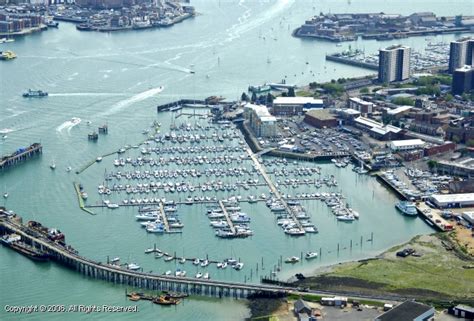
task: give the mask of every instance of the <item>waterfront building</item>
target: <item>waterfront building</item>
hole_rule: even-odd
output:
[[[395,126],[389,125],[384,126],[383,123],[378,122],[372,119],[361,116],[355,119],[354,120],[354,125],[358,128],[367,131],[370,136],[379,140],[386,141],[401,138],[403,135],[403,130]]]
[[[378,78],[379,82],[384,83],[388,83],[396,81],[402,81],[407,80],[410,76],[410,56],[411,48],[406,46],[399,45],[395,45],[384,49],[379,49],[379,63]]]
[[[413,301],[406,301],[403,303],[398,305],[386,312],[380,315],[373,320],[375,321],[418,321],[433,320],[435,312],[434,308],[430,306]]]
[[[251,129],[257,137],[273,137],[277,135],[277,121],[275,117],[270,114],[266,106],[247,103],[244,108],[244,116],[248,123]]]
[[[320,128],[325,128],[336,127],[338,123],[337,120],[328,110],[324,109],[319,109],[321,110],[311,110],[307,111],[305,115],[304,122],[315,127]]]
[[[474,205],[474,193],[464,193],[460,194],[435,194],[431,195],[429,201],[439,208],[456,207],[468,207]]]
[[[359,111],[360,113],[365,115],[370,114],[373,112],[375,106],[374,103],[365,101],[360,98],[356,97],[353,97],[348,99],[348,108]]]
[[[273,102],[273,115],[282,115],[289,116],[293,115],[302,114],[306,110],[317,108],[324,108],[324,103],[322,99],[315,99],[311,97],[276,97]]]
[[[471,91],[474,87],[474,66],[466,65],[462,67],[455,70],[453,74],[452,87],[452,93],[456,95],[462,95],[463,93]]]
[[[390,142],[390,147],[392,151],[403,151],[417,149],[424,147],[425,143],[423,140],[419,139],[409,139],[407,140],[394,140]]]
[[[474,38],[463,38],[450,42],[449,68],[449,72],[452,73],[457,69],[466,65],[473,65],[474,53],[473,55],[474,47]]]

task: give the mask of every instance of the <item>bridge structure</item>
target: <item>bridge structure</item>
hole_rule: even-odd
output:
[[[275,285],[255,284],[205,279],[200,279],[162,275],[140,271],[134,271],[117,265],[99,262],[82,256],[70,246],[60,242],[51,240],[48,235],[21,223],[21,218],[13,216],[0,208],[0,235],[15,233],[20,236],[24,242],[48,254],[51,260],[91,278],[97,279],[119,284],[155,291],[174,291],[194,295],[202,295],[222,298],[222,297],[245,298],[251,295],[261,295],[274,296],[285,295],[295,289]]]

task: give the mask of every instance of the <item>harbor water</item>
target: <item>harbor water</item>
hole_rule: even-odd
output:
[[[56,227],[65,233],[67,241],[85,257],[106,263],[108,257],[119,257],[125,262],[135,262],[148,271],[159,273],[176,269],[177,262],[165,262],[143,252],[155,244],[161,249],[177,256],[208,258],[218,260],[233,256],[246,264],[241,271],[217,269],[215,265],[205,269],[197,268],[189,262],[182,267],[191,277],[198,271],[208,271],[213,279],[257,283],[262,276],[267,276],[280,259],[311,251],[322,252],[317,259],[291,265],[285,264],[277,277],[286,280],[297,272],[308,273],[322,266],[373,256],[418,234],[431,233],[432,229],[419,218],[405,217],[394,209],[397,197],[371,177],[358,175],[349,167],[337,168],[331,163],[290,163],[285,168],[321,166],[321,176],[333,175],[338,183],[337,187],[316,189],[310,185],[280,188],[287,194],[330,192],[341,193],[353,209],[360,213],[360,219],[351,223],[338,222],[325,204],[317,200],[301,201],[320,233],[295,238],[285,235],[264,203],[241,203],[242,211],[249,214],[254,235],[244,239],[218,239],[209,225],[205,205],[179,205],[178,211],[185,226],[181,234],[148,234],[135,222],[137,207],[121,207],[117,209],[93,208],[94,216],[79,209],[73,182],[81,182],[89,195],[88,204],[100,204],[103,197],[97,193],[97,186],[103,184],[105,171],[117,171],[113,164],[116,154],[105,158],[78,175],[74,173],[98,157],[128,145],[140,144],[147,137],[141,132],[155,121],[161,123],[160,133],[168,132],[171,124],[206,122],[207,120],[156,112],[156,105],[183,98],[204,98],[213,94],[236,100],[248,86],[278,81],[286,77],[287,83],[305,84],[311,81],[327,81],[335,78],[368,75],[371,71],[324,61],[325,55],[351,47],[373,52],[391,42],[363,41],[344,43],[341,48],[332,43],[291,38],[291,31],[312,15],[321,12],[379,12],[409,14],[418,11],[433,11],[438,15],[474,14],[471,1],[434,1],[420,0],[414,3],[403,0],[384,2],[374,0],[332,1],[255,1],[197,0],[192,3],[202,15],[166,29],[108,33],[78,32],[73,24],[61,23],[59,28],[17,39],[14,43],[1,44],[17,53],[18,59],[0,64],[0,134],[9,136],[0,141],[0,156],[37,141],[43,145],[43,155],[0,173],[0,189],[10,194],[1,204],[21,215],[26,220],[36,220],[49,227]],[[87,278],[53,263],[37,264],[6,248],[0,248],[0,302],[4,305],[76,304],[81,305],[138,305],[140,316],[152,317],[156,315],[168,320],[240,320],[249,315],[245,302],[193,297],[174,307],[163,308],[147,301],[131,302],[125,299],[125,287]],[[47,314],[49,319],[137,319],[135,313],[71,313],[65,314]],[[402,39],[398,42],[420,49],[428,42],[450,42],[457,35],[442,35],[427,40],[423,37]],[[232,195],[268,195],[268,187],[214,193],[220,199]],[[0,320],[38,320],[46,317],[37,313],[18,315],[7,313],[1,308]],[[87,135],[103,123],[109,126],[109,135],[100,135],[97,142],[88,142]],[[20,95],[28,88],[48,91],[49,97],[27,100]],[[141,149],[130,149],[123,157],[138,157]],[[187,193],[165,195],[170,199],[186,199]],[[117,202],[127,197],[124,192],[111,196]],[[225,145],[238,145],[238,138],[226,141]],[[244,167],[253,168],[249,158]],[[57,165],[54,171],[48,166],[53,162]],[[157,158],[171,155],[152,155]]]

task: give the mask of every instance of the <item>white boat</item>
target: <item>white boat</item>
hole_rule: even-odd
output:
[[[347,222],[351,222],[355,220],[355,217],[353,215],[347,214],[345,215],[337,216],[337,220]]]
[[[290,257],[286,259],[285,258],[285,263],[289,263],[293,264],[298,262],[301,260],[297,257],[295,256],[291,256],[293,257]]]
[[[193,262],[193,265],[199,265],[200,261],[197,257]]]
[[[205,267],[209,265],[209,261],[206,259],[202,262],[201,263],[201,267]]]
[[[209,273],[207,271],[203,276],[204,279],[210,279]]]
[[[165,272],[165,275],[169,276],[170,274],[171,276],[171,271],[169,270]]]
[[[186,262],[186,260],[183,256],[179,261],[180,264],[185,264]]]
[[[3,195],[4,198],[8,198],[9,195],[8,192],[5,192]]]
[[[105,206],[107,206],[107,208],[111,209],[115,209],[119,208],[119,205],[115,203],[109,203]]]
[[[155,259],[158,259],[164,256],[164,254],[162,253],[156,253],[155,255]]]
[[[103,158],[101,157],[97,157],[96,160],[96,162],[101,162]]]
[[[153,213],[151,212],[147,213],[139,214],[135,216],[136,220],[141,221],[152,221],[158,219],[158,214]]]
[[[204,275],[200,272],[198,272],[195,276],[195,278],[199,278],[198,279],[202,277]]]
[[[163,260],[166,262],[168,262],[174,260],[174,257],[170,256],[168,256]]]
[[[307,252],[305,255],[305,259],[309,260],[310,259],[315,258],[319,255],[315,252]]]
[[[417,209],[414,203],[411,202],[401,201],[395,205],[396,208],[404,214],[410,216],[415,216],[418,214]]]
[[[127,267],[129,270],[133,270],[135,271],[140,269],[141,267],[138,265],[134,263],[131,263],[127,265]]]
[[[146,249],[144,253],[147,254],[154,252],[155,252],[155,249],[153,248],[150,248]]]
[[[114,263],[121,261],[120,260],[120,258],[118,257],[116,257],[112,259],[111,262]]]
[[[233,266],[234,269],[237,270],[241,270],[243,268],[244,264],[245,263],[239,262],[234,265]]]
[[[50,165],[51,170],[55,170],[56,166],[55,162],[53,161]]]
[[[66,168],[66,172],[71,172],[72,168],[73,167],[69,166]]]

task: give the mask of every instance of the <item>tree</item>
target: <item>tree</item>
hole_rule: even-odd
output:
[[[313,82],[309,83],[309,88],[314,89],[316,89],[318,87],[318,83],[316,82]]]
[[[267,96],[267,104],[272,104],[274,99],[273,95],[270,93],[268,93]]]
[[[457,135],[453,135],[451,139],[455,144],[458,144],[461,140],[459,136]]]
[[[363,87],[365,88],[360,89],[360,93],[363,94],[368,94],[369,93],[369,89],[367,87]]]
[[[406,97],[397,97],[393,99],[392,102],[393,103],[397,105],[401,105],[414,106],[414,100],[410,98]]]
[[[288,90],[288,97],[295,97],[296,95],[295,96],[295,91],[293,87],[290,87]]]
[[[245,101],[247,102],[249,101],[249,97],[248,96],[244,91],[241,96],[241,101]]]
[[[251,98],[251,102],[254,103],[257,101],[257,96],[255,92],[253,92]]]
[[[438,164],[437,161],[433,160],[429,160],[427,163],[427,164],[430,169],[431,170],[436,167],[437,167]]]
[[[450,93],[446,94],[445,99],[448,103],[449,102],[453,100],[453,98],[452,94],[448,94]]]

